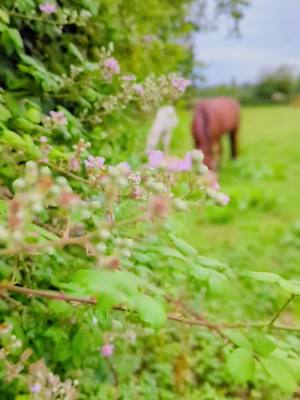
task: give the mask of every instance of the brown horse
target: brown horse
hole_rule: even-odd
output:
[[[222,150],[221,143],[221,139],[224,134],[228,133],[230,138],[231,146],[231,157],[236,159],[238,150],[238,139],[240,120],[240,106],[238,102],[229,97],[219,97],[200,101],[196,106],[192,126],[192,134],[194,138],[196,148],[202,150],[204,157],[204,162],[210,170],[216,171],[219,165]]]

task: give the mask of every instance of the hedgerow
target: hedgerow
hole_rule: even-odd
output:
[[[295,391],[299,377],[300,361],[294,346],[296,334],[282,335],[298,329],[277,323],[277,319],[287,304],[300,293],[298,282],[285,280],[276,274],[252,272],[246,278],[276,284],[290,295],[286,303],[269,321],[224,321],[216,310],[217,294],[239,278],[234,271],[223,263],[201,256],[197,250],[174,233],[173,222],[183,212],[197,212],[207,205],[226,206],[229,200],[205,166],[201,152],[192,150],[181,159],[154,150],[146,158],[143,152],[147,114],[165,101],[174,101],[182,95],[191,82],[182,75],[192,71],[192,51],[181,42],[196,28],[188,9],[196,4],[189,1],[95,1],[91,0],[48,2],[3,0],[0,11],[0,140],[2,155],[0,162],[1,185],[0,268],[0,333],[1,399],[171,399],[180,395],[186,398],[229,398],[245,388],[245,381],[261,389],[272,380],[289,393]],[[199,293],[204,289],[209,292],[215,305],[204,314],[199,311]],[[239,18],[239,2],[216,2],[219,10]]]

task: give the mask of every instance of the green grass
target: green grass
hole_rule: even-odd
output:
[[[242,128],[240,138],[240,153],[237,161],[229,161],[227,137],[224,138],[224,154],[220,176],[221,190],[230,195],[232,201],[226,208],[209,207],[204,211],[199,209],[199,214],[192,212],[186,216],[178,218],[174,226],[178,233],[200,250],[201,254],[225,261],[236,271],[246,270],[272,271],[293,279],[299,279],[300,269],[300,109],[289,107],[247,107],[242,110]],[[180,125],[174,134],[172,146],[172,151],[178,155],[192,148],[190,129],[191,114],[183,110],[180,115]],[[279,295],[278,304],[283,299]]]

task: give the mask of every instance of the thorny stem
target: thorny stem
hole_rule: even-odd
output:
[[[69,177],[79,181],[88,185],[91,185],[91,182],[86,179],[85,179],[62,168],[54,164],[50,163],[46,163],[48,166],[57,171]]]
[[[287,325],[283,325],[279,324],[275,325],[264,322],[252,322],[224,323],[222,322],[218,323],[210,322],[202,317],[200,318],[187,318],[180,315],[168,314],[167,319],[173,321],[193,326],[201,326],[211,330],[219,331],[224,329],[257,328],[265,329],[266,328],[277,330],[297,331],[300,332],[300,327],[295,327]],[[80,297],[67,295],[61,292],[32,289],[1,282],[0,285],[0,290],[22,294],[31,297],[42,297],[55,300],[88,305],[97,305],[97,300],[93,297]],[[117,306],[113,309],[125,312],[130,310],[123,306]]]
[[[291,301],[294,299],[295,295],[293,294],[291,294],[291,295],[283,305],[276,313],[273,317],[269,324],[270,329],[271,328],[276,320],[278,319],[281,314]]]
[[[31,21],[35,21],[43,23],[47,23],[51,25],[59,25],[54,21],[47,19],[49,18],[44,18],[32,15],[27,15],[23,14],[13,11],[8,11],[8,14],[13,17],[17,17],[23,19]]]

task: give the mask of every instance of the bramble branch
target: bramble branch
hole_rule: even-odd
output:
[[[30,254],[37,251],[49,248],[62,248],[68,245],[77,245],[82,246],[90,240],[99,234],[99,230],[106,228],[108,229],[112,229],[116,227],[120,227],[137,223],[145,220],[145,216],[134,217],[134,218],[117,222],[113,221],[106,221],[96,230],[84,235],[76,237],[69,237],[30,245],[16,246],[0,249],[0,256],[11,256],[21,254]]]
[[[294,299],[295,295],[293,294],[291,294],[291,295],[288,299],[283,305],[277,312],[272,319],[269,324],[270,328],[271,327],[275,324],[274,323],[279,317],[284,310],[293,299]]]
[[[214,331],[219,331],[227,329],[249,329],[253,328],[266,329],[283,330],[300,332],[300,327],[295,327],[287,325],[276,325],[263,322],[249,322],[227,323],[219,322],[221,323],[214,323],[207,320],[201,316],[197,318],[194,317],[190,318],[184,317],[181,315],[168,314],[167,318],[168,320],[193,326],[201,326]],[[59,301],[74,303],[85,305],[97,305],[97,300],[93,297],[81,297],[68,295],[61,292],[41,290],[22,287],[6,283],[0,283],[0,291],[6,292],[5,291],[22,294],[28,297],[41,297]],[[115,306],[114,309],[121,311],[129,311],[125,306]]]

